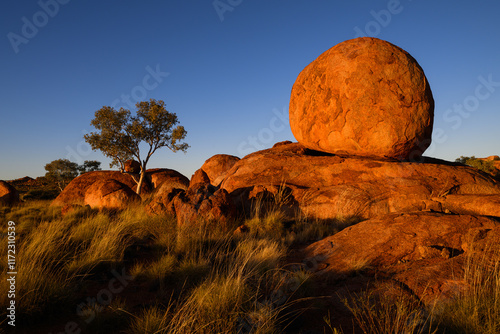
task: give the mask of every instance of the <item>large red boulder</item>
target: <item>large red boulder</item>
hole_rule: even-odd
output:
[[[134,176],[128,173],[122,173],[118,171],[95,171],[83,174],[71,181],[60,194],[52,203],[52,205],[59,206],[63,206],[67,204],[83,204],[86,192],[89,187],[96,182],[102,180],[115,180],[127,186],[135,192],[137,188],[137,184],[134,178],[138,181],[138,175]],[[183,189],[187,189],[190,181],[183,174],[171,169],[151,169],[146,171],[145,181],[142,186],[141,190],[141,194],[148,194],[154,189],[159,189],[165,182],[165,190],[174,188]]]
[[[189,186],[189,179],[185,176],[177,171],[172,169],[160,168],[155,169],[151,169],[147,170],[146,176],[149,181],[154,189],[159,189],[163,183],[168,183],[170,187],[174,188],[185,189]]]
[[[134,192],[130,187],[118,181],[111,179],[106,180],[100,180],[95,182],[85,191],[84,204],[88,205],[92,208],[121,209],[125,209],[134,202],[141,202],[141,197]]]
[[[430,144],[433,125],[434,101],[430,87],[422,69],[414,58],[404,50],[388,42],[379,39],[365,37],[345,41],[333,47],[322,54],[300,73],[292,89],[289,112],[290,124],[293,133],[298,142],[311,149],[333,153],[343,153],[367,156],[391,157],[401,159],[417,159]]]
[[[20,203],[19,194],[15,188],[7,182],[0,180],[0,206],[11,206]]]
[[[227,172],[234,164],[240,160],[240,158],[231,155],[221,154],[217,154],[208,159],[204,163],[201,168],[207,175],[212,185],[218,186],[225,176]]]
[[[97,181],[106,180],[115,180],[127,186],[135,192],[137,185],[131,175],[117,171],[94,171],[82,174],[70,182],[52,203],[51,206],[63,206],[67,204],[77,204],[81,205],[84,204],[85,194],[88,188]],[[149,184],[143,182],[142,193],[147,193],[151,191]]]

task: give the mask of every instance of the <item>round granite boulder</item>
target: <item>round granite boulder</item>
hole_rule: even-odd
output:
[[[418,159],[431,143],[434,111],[434,101],[429,84],[422,69],[414,58],[404,50],[388,42],[374,38],[363,37],[342,42],[323,53],[300,73],[292,89],[289,112],[290,124],[293,133],[298,142],[311,149],[331,153],[339,153],[366,156],[388,157],[409,160]]]
[[[135,193],[131,188],[124,184],[113,179],[109,179],[107,180],[99,180],[94,183],[86,190],[84,204],[88,205],[92,208],[121,209],[125,209],[134,202],[140,202],[141,200],[140,196]]]

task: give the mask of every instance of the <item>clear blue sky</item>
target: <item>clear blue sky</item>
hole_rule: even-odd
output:
[[[188,131],[187,141],[191,146],[187,153],[172,153],[166,148],[157,152],[148,166],[178,169],[188,177],[214,154],[222,153],[240,156],[283,140],[295,140],[286,121],[291,88],[300,71],[323,52],[338,43],[355,37],[360,33],[387,40],[403,48],[417,59],[428,77],[436,102],[434,143],[425,154],[453,161],[461,155],[487,156],[500,153],[500,4],[497,0],[471,1],[392,0],[388,1],[292,0],[149,1],[113,0],[106,1],[48,0],[35,1],[5,0],[0,3],[0,98],[0,179],[13,179],[28,175],[34,177],[44,175],[44,164],[59,158],[68,158],[73,161],[100,160],[107,169],[109,161],[97,152],[91,152],[83,140],[83,134],[93,130],[90,123],[95,111],[106,105],[125,106],[140,99],[162,99]]]

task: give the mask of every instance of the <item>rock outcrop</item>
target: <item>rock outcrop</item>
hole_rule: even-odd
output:
[[[141,202],[141,197],[134,192],[130,187],[120,182],[113,179],[106,180],[99,180],[95,182],[85,191],[84,204],[88,205],[92,208],[107,209],[125,209],[134,202]]]
[[[86,193],[88,188],[98,181],[115,180],[127,186],[135,192],[137,186],[132,176],[118,171],[95,171],[82,174],[70,182],[52,203],[51,206],[63,206],[67,204],[75,204],[84,205]],[[144,183],[142,189],[142,193],[148,193],[151,189],[147,183]]]
[[[318,275],[327,275],[334,279],[328,282],[342,281],[356,272],[364,272],[369,276],[377,277],[379,281],[386,278],[405,286],[423,302],[428,303],[454,296],[467,285],[464,279],[465,262],[476,252],[488,250],[499,256],[500,220],[480,216],[462,215],[449,215],[437,213],[416,213],[394,214],[361,222],[338,233],[315,243],[305,248],[304,257],[315,263],[313,270]]]
[[[193,176],[192,183],[187,190],[170,187],[165,183],[156,191],[154,196],[150,202],[146,205],[146,212],[151,215],[168,214],[176,217],[179,226],[188,225],[202,221],[209,222],[215,222],[223,228],[231,228],[237,217],[237,208],[227,191],[222,189],[218,189],[207,182],[208,178],[201,169]],[[199,180],[197,175],[201,175]]]
[[[204,170],[200,168],[194,173],[190,181],[190,185],[189,186],[190,188],[195,185],[200,183],[205,184],[211,184],[210,180],[208,176]]]
[[[209,184],[197,183],[184,192],[179,193],[172,201],[174,207],[178,225],[189,225],[200,221],[211,222],[215,222],[223,228],[227,229],[233,227],[237,214],[237,209],[227,191],[221,189],[217,189],[213,186]]]
[[[460,195],[452,195],[454,194],[435,198],[434,199],[435,201],[440,203],[443,210],[461,214],[469,214],[491,216],[500,217],[500,195],[468,195],[464,194]]]
[[[63,206],[69,204],[73,204],[84,205],[87,189],[92,186],[95,182],[113,180],[123,184],[135,192],[137,185],[132,175],[126,173],[122,173],[118,171],[96,171],[83,174],[71,181],[56,199],[52,203],[53,206]],[[169,191],[169,189],[187,189],[189,185],[189,179],[177,171],[170,169],[151,169],[146,171],[146,182],[143,182],[141,194],[147,194],[154,190],[157,193],[162,194]]]
[[[188,187],[182,188],[178,188],[174,185],[164,181],[158,189],[156,189],[154,194],[151,199],[146,205],[146,212],[151,215],[157,215],[166,214],[175,215],[175,209],[173,205],[173,201],[174,197],[181,193],[185,192]]]
[[[342,42],[323,53],[300,73],[292,89],[289,112],[290,124],[293,133],[298,142],[311,149],[325,152],[369,156],[376,156],[415,160],[430,146],[433,125],[434,101],[430,87],[422,69],[414,58],[402,49],[388,42],[374,38],[365,37]]]
[[[490,161],[500,161],[500,157],[497,155],[493,155],[486,158],[481,159],[483,160]]]
[[[298,143],[290,143],[282,145],[277,145],[273,148],[253,153],[238,161],[228,172],[220,187],[228,191],[239,206],[248,209],[251,197],[262,190],[274,194],[281,188],[286,187],[292,200],[303,215],[320,219],[337,218],[343,216],[357,216],[365,219],[395,212],[428,211],[443,211],[447,210],[460,212],[461,204],[450,195],[489,195],[488,201],[491,205],[483,205],[480,212],[476,212],[472,206],[466,208],[468,213],[499,215],[495,206],[500,196],[500,184],[490,176],[470,167],[431,158],[422,158],[423,162],[402,162],[398,160],[344,155],[333,155],[311,150]]]
[[[191,179],[188,183],[188,187],[185,186],[179,187],[170,183],[160,186],[155,192],[149,203],[146,206],[146,212],[151,215],[168,214],[175,216],[179,226],[196,223],[200,221],[211,222],[215,221],[224,228],[228,228],[233,225],[237,215],[237,208],[226,190],[220,189],[214,185],[219,184],[225,176],[227,172],[240,158],[230,155],[220,154],[212,157],[205,162],[193,175]]]
[[[2,180],[0,180],[0,206],[12,206],[18,204],[20,201],[19,194],[18,192],[13,186],[6,182]]]
[[[151,169],[147,170],[146,176],[149,181],[154,189],[159,189],[163,183],[169,183],[170,187],[182,189],[186,189],[189,185],[189,179],[185,176],[175,170],[162,168],[163,169],[157,168],[159,169]]]
[[[240,158],[231,155],[221,154],[217,154],[208,159],[204,163],[201,168],[207,175],[211,185],[218,186],[225,176],[227,172],[234,164],[240,160]]]

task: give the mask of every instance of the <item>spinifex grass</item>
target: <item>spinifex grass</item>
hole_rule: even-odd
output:
[[[430,330],[430,322],[432,319],[416,300],[412,297],[401,295],[391,297],[370,292],[365,292],[354,296],[349,300],[345,299],[344,303],[352,313],[355,321],[364,334],[408,333],[417,334],[428,334],[435,333]]]
[[[95,292],[85,291],[87,287],[106,288],[112,268],[123,268],[137,279],[118,296],[121,303],[111,307],[89,326],[93,332],[107,332],[110,318],[119,328],[134,333],[150,332],[163,333],[235,333],[239,332],[266,333],[284,332],[292,319],[300,312],[298,300],[309,298],[311,273],[302,271],[290,272],[281,268],[288,247],[297,243],[310,242],[331,234],[359,221],[356,217],[326,221],[309,219],[298,216],[294,219],[281,208],[288,203],[285,191],[266,207],[261,206],[247,222],[251,233],[235,236],[211,223],[200,221],[194,224],[178,226],[176,220],[168,216],[148,216],[140,205],[120,212],[109,212],[80,208],[62,218],[57,208],[48,207],[48,203],[27,204],[0,212],[4,219],[16,220],[17,241],[17,297],[19,318],[39,323],[47,320],[46,316],[70,313],[63,322],[75,317],[74,311],[81,300],[96,296]],[[465,280],[468,286],[460,296],[444,307],[424,311],[421,306],[404,299],[390,301],[382,296],[360,295],[348,304],[360,325],[364,323],[366,333],[403,332],[424,333],[426,321],[433,318],[434,331],[450,333],[498,333],[500,314],[500,264],[490,260],[499,254],[485,253],[493,256],[484,258],[470,257]],[[5,264],[1,264],[0,299],[2,309],[6,310],[8,288]],[[0,247],[0,255],[6,258],[7,248],[4,243]],[[143,291],[149,293],[147,301],[136,298]],[[366,265],[361,262],[353,264],[361,270]]]
[[[60,219],[50,222],[42,222],[27,235],[20,237],[16,240],[16,301],[18,312],[18,319],[25,322],[42,317],[49,317],[72,301],[74,293],[74,288],[72,284],[75,278],[64,270],[64,265],[70,255],[71,246],[68,241],[67,236],[69,229],[68,224]],[[2,305],[6,305],[7,292],[9,288],[7,279],[7,268],[4,268],[1,276],[0,289],[0,295],[2,299]]]
[[[500,333],[500,250],[497,245],[486,245],[486,250],[481,257],[473,251],[473,247],[468,253],[464,280],[466,285],[458,297],[443,306],[438,312],[437,316],[440,321],[439,327],[443,332],[451,334],[461,334],[478,333],[487,334]]]
[[[167,327],[170,322],[171,314],[171,305],[165,308],[158,305],[154,305],[141,311],[137,316],[132,315],[133,319],[130,326],[127,331],[128,334],[141,334],[148,333],[163,334],[167,333]]]

